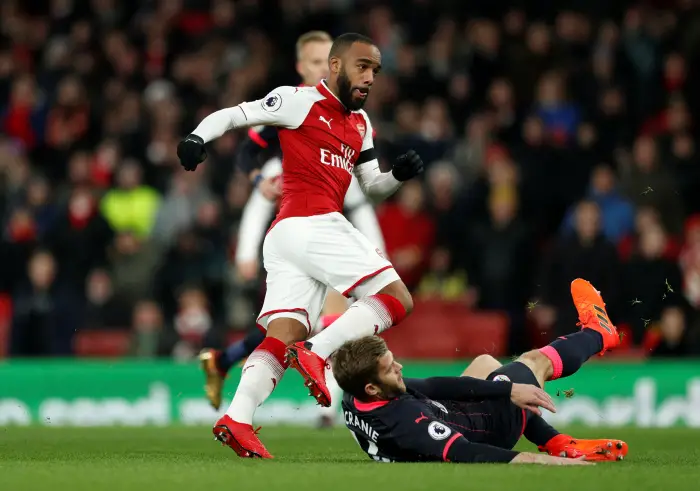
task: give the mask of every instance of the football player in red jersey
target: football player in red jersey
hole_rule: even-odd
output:
[[[255,187],[244,209],[238,235],[235,261],[238,274],[245,280],[255,279],[259,272],[258,258],[265,230],[274,216],[281,192],[280,177],[282,173],[282,164],[279,156],[279,142],[276,128],[272,126],[261,126],[248,129],[248,138],[240,145],[236,158],[238,167],[248,174]],[[223,350],[205,349],[200,354],[201,367],[206,377],[205,390],[206,397],[216,410],[220,407],[225,377],[231,368],[249,355],[265,339],[265,333],[255,330]],[[331,35],[323,31],[310,31],[300,36],[296,44],[296,69],[302,81],[302,86],[314,86],[328,76],[328,57],[332,43]],[[366,198],[354,175],[344,201],[344,212],[352,224],[383,252],[385,245],[373,206]],[[316,325],[317,329],[325,328],[348,308],[348,299],[330,288],[323,309],[323,314]],[[320,426],[332,425],[339,401],[334,401],[333,407],[321,409]],[[326,372],[330,392],[340,392],[332,378],[332,372]],[[260,163],[266,159],[261,169]]]
[[[326,359],[346,341],[380,333],[401,321],[413,308],[412,296],[390,263],[379,250],[342,216],[343,201],[354,174],[365,194],[375,199],[383,199],[396,192],[402,183],[423,172],[423,162],[413,150],[396,158],[390,171],[382,172],[375,154],[371,122],[362,109],[381,66],[381,54],[370,38],[352,33],[339,36],[333,44],[329,58],[330,77],[313,87],[278,87],[262,99],[217,111],[206,117],[178,146],[178,155],[184,168],[193,172],[206,157],[205,144],[229,130],[260,125],[277,125],[283,157],[282,205],[266,236],[263,247],[264,265],[267,272],[267,290],[258,325],[267,332],[266,338],[247,360],[236,393],[228,410],[214,427],[214,436],[244,457],[271,457],[251,426],[255,409],[268,398],[289,365],[298,370],[315,398],[323,406],[330,406],[330,396],[325,380]],[[309,336],[319,316],[329,287],[358,300],[330,326],[316,335]]]

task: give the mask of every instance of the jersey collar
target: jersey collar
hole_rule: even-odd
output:
[[[356,398],[354,398],[354,404],[357,410],[364,412],[371,411],[378,408],[382,407],[388,404],[389,402],[388,400],[371,402],[367,403],[360,401]]]
[[[326,99],[331,101],[338,110],[345,112],[350,112],[343,104],[340,100],[328,87],[325,80],[322,80],[316,87],[319,92],[326,97]]]

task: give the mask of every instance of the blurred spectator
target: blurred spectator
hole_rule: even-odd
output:
[[[113,231],[104,219],[99,213],[97,201],[90,190],[86,188],[76,187],[72,192],[66,204],[62,206],[55,224],[47,235],[46,242],[63,266],[64,275],[76,286],[83,285],[88,272],[93,267],[105,265],[107,260],[107,248],[113,237]]]
[[[35,220],[27,208],[15,208],[11,213],[0,244],[2,249],[2,274],[0,280],[6,290],[11,292],[25,274],[27,263],[32,253],[38,244]]]
[[[201,284],[206,291],[211,305],[217,314],[222,305],[223,286],[222,279],[224,272],[223,265],[216,262],[223,257],[216,255],[211,243],[196,233],[192,228],[182,232],[178,235],[172,247],[166,251],[160,266],[156,271],[154,280],[155,296],[162,308],[166,317],[172,316],[177,308],[177,299],[179,290],[183,285],[192,284]]]
[[[560,73],[552,71],[544,74],[538,82],[537,97],[535,104],[535,113],[543,122],[548,141],[558,146],[570,144],[576,133],[581,117],[580,110],[577,105],[568,99],[564,77]]]
[[[77,295],[69,288],[63,288],[56,282],[57,266],[54,257],[47,251],[38,251],[29,258],[27,279],[20,284],[13,296],[13,315],[11,333],[10,353],[14,356],[67,356],[72,354],[72,340],[81,311]]]
[[[134,305],[140,299],[150,297],[153,292],[153,273],[160,261],[159,251],[151,242],[138,237],[135,233],[128,231],[123,231],[115,235],[109,258],[111,274],[113,281],[115,295],[124,300],[130,305]]]
[[[634,206],[619,193],[616,187],[615,176],[611,168],[606,165],[597,166],[592,174],[590,187],[586,199],[596,203],[600,210],[602,222],[601,226],[603,234],[607,239],[616,244],[626,235],[632,231],[634,224]],[[564,230],[567,234],[574,230],[575,223],[575,211],[572,207],[565,219]]]
[[[178,309],[173,320],[174,329],[179,338],[173,350],[173,357],[180,359],[193,359],[203,347],[212,344],[209,340],[215,335],[214,328],[214,320],[207,301],[207,296],[203,290],[195,287],[185,287],[178,296]]]
[[[17,78],[12,85],[9,101],[3,101],[0,105],[0,120],[3,132],[10,137],[14,138],[21,142],[26,149],[33,149],[43,141],[46,121],[46,99],[41,95],[32,76],[27,74]]]
[[[635,221],[634,230],[621,239],[618,243],[618,253],[621,260],[626,261],[638,250],[639,238],[645,234],[658,228],[664,229],[659,215],[657,210],[650,206],[644,206],[637,209],[635,216]],[[681,245],[675,237],[669,234],[664,230],[665,239],[664,241],[665,247],[663,251],[663,257],[668,260],[672,261],[676,261],[680,253]]]
[[[430,262],[430,271],[424,275],[415,294],[420,298],[431,299],[440,299],[450,301],[462,301],[471,307],[475,305],[476,301],[476,292],[468,290],[466,272],[455,267],[456,262],[450,253],[447,249],[438,247],[433,252]]]
[[[107,271],[103,269],[95,269],[88,276],[86,284],[86,294],[87,302],[84,315],[83,327],[87,329],[126,329],[130,324],[130,305],[116,297],[113,289],[112,280]]]
[[[132,343],[130,355],[139,358],[153,358],[169,354],[168,349],[167,340],[165,335],[163,317],[162,313],[154,301],[143,300],[137,303],[133,311],[133,319],[132,323],[133,329]]]
[[[637,249],[628,263],[624,265],[622,272],[624,282],[622,290],[627,313],[624,317],[631,326],[635,343],[640,343],[644,336],[644,330],[649,322],[658,320],[664,307],[671,305],[679,305],[682,299],[681,293],[681,274],[676,262],[663,257],[667,246],[667,236],[661,225],[652,225],[644,230],[640,235]]]
[[[47,232],[51,229],[55,221],[57,214],[57,206],[52,200],[50,184],[46,179],[40,176],[36,176],[29,181],[26,191],[25,203],[35,220],[36,230],[37,237],[43,238]]]
[[[664,310],[657,325],[653,327],[654,334],[651,343],[651,357],[673,357],[696,356],[700,355],[697,344],[697,337],[688,324],[685,312],[679,307],[669,307]]]
[[[700,310],[700,215],[696,214],[688,218],[685,229],[685,237],[680,256],[680,262],[683,278],[683,292],[685,297],[690,304],[696,311]]]
[[[534,253],[530,233],[525,223],[518,217],[518,197],[513,187],[507,186],[493,187],[489,197],[489,219],[482,223],[478,223],[468,231],[465,248],[460,256],[466,269],[469,286],[476,292],[479,307],[488,310],[503,310],[509,315],[511,328],[511,352],[520,352],[526,349],[524,337],[525,327],[525,306],[530,290],[530,283]]]
[[[632,165],[623,167],[622,187],[627,197],[633,201],[636,206],[651,206],[658,210],[664,226],[673,234],[680,233],[682,226],[682,219],[683,215],[682,204],[672,176],[670,170],[662,165],[656,142],[651,137],[642,136],[635,140],[632,155]]]
[[[690,132],[685,131],[672,136],[670,143],[670,156],[669,161],[677,186],[677,191],[681,197],[683,206],[686,213],[691,214],[700,212],[700,195],[697,191],[700,187],[700,153],[698,153],[696,143]]]
[[[460,221],[459,213],[460,211],[459,194],[462,189],[462,183],[457,169],[448,161],[440,161],[434,163],[428,171],[427,176],[428,191],[427,200],[432,204],[431,211],[435,221],[435,236],[436,244],[448,248],[448,252],[452,255],[459,254],[460,230],[454,226]]]
[[[576,207],[575,230],[554,243],[549,253],[545,255],[540,277],[537,300],[538,306],[533,312],[541,328],[554,330],[553,335],[562,335],[570,331],[577,321],[577,313],[571,302],[570,287],[571,281],[579,276],[593,283],[601,292],[606,292],[606,303],[611,316],[615,317],[619,291],[619,262],[614,245],[603,236],[601,229],[599,208],[594,202],[583,201]]]
[[[173,175],[171,186],[164,198],[158,212],[153,230],[153,237],[160,243],[166,246],[171,245],[177,235],[181,232],[188,229],[193,225],[199,206],[206,200],[211,199],[211,193],[206,187],[201,178],[201,173],[191,173],[180,170]]]
[[[100,205],[101,212],[115,232],[131,231],[140,238],[148,237],[151,232],[161,200],[157,192],[152,188],[142,183],[142,170],[138,163],[128,160],[123,162],[117,171],[117,183],[118,187],[111,190],[106,193]]]
[[[378,211],[378,220],[385,239],[386,251],[396,269],[410,290],[415,288],[426,270],[435,238],[435,224],[424,208],[425,196],[421,183],[415,180],[405,182],[400,190],[396,201],[383,204]]]
[[[46,125],[46,143],[50,150],[61,152],[67,151],[77,143],[81,138],[85,137],[90,127],[90,110],[84,88],[77,76],[69,75],[60,82],[57,89],[57,99],[55,105],[49,110]]]

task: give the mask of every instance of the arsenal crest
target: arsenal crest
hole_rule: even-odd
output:
[[[359,123],[358,125],[357,123],[357,129],[361,137],[362,138],[364,139],[366,132],[366,128],[364,124]]]

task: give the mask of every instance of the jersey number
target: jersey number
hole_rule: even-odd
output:
[[[393,461],[387,458],[378,456],[378,449],[377,444],[370,440],[365,440],[368,444],[367,452],[372,458],[374,460],[378,462],[389,463]],[[349,431],[358,444],[362,449],[362,445],[359,439],[355,432]]]

